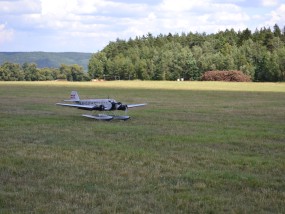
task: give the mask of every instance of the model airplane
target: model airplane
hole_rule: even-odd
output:
[[[147,105],[146,103],[140,104],[123,104],[113,99],[92,99],[80,100],[79,96],[77,92],[78,91],[72,91],[69,100],[63,100],[66,102],[73,102],[73,104],[63,103],[56,103],[56,105],[71,107],[72,107],[84,110],[95,111],[108,111],[121,110],[126,112],[129,108],[131,108],[143,106]],[[127,120],[131,117],[127,115],[115,115],[101,114],[93,115],[83,114],[82,116],[89,118],[100,120],[113,120],[111,119]]]

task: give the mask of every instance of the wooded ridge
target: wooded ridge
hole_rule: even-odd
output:
[[[71,65],[73,64],[77,64],[81,66],[87,71],[89,60],[92,54],[92,53],[69,52],[0,52],[0,64],[3,64],[5,62],[17,63],[23,65],[21,64],[28,63],[34,63],[36,64],[38,68],[59,68],[61,64]]]

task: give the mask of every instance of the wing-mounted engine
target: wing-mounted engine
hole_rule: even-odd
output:
[[[93,110],[104,111],[105,109],[104,105],[98,105],[100,106],[95,106],[91,109]]]
[[[110,102],[112,105],[111,110],[123,110],[124,111],[128,109],[128,106],[123,104],[120,102],[113,102],[115,101],[111,102],[110,100]]]
[[[121,102],[117,102],[119,103],[116,103],[116,109],[119,110],[123,110],[124,111],[128,109],[128,106],[121,103]]]
[[[123,110],[124,111],[128,109],[128,107],[129,106],[125,105],[122,104],[118,106],[118,110]]]

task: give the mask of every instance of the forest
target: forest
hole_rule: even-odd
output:
[[[247,28],[245,30],[237,32],[233,29],[218,32],[214,34],[198,33],[191,32],[187,33],[162,35],[154,36],[150,33],[141,37],[131,38],[127,41],[121,39],[111,42],[102,50],[92,55],[89,61],[87,74],[79,65],[62,65],[57,69],[44,68],[40,69],[34,64],[30,64],[26,63],[22,65],[10,63],[6,62],[0,66],[0,80],[50,80],[60,78],[65,78],[70,81],[86,81],[92,79],[119,80],[131,80],[135,79],[146,80],[175,80],[183,78],[185,80],[201,80],[204,73],[208,71],[240,71],[244,74],[250,77],[252,81],[269,82],[285,81],[285,25],[282,30],[276,23],[272,29],[264,27],[253,32]]]
[[[63,64],[58,68],[38,68],[35,63],[25,63],[22,65],[16,63],[6,62],[0,66],[0,81],[40,81],[57,80],[80,81],[90,81],[90,77],[89,77],[88,73],[84,72],[83,67],[76,64],[72,65],[67,65]]]

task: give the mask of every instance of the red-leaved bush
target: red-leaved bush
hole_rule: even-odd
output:
[[[204,81],[220,81],[245,82],[249,82],[251,81],[251,77],[247,75],[246,75],[241,71],[206,71],[202,76],[201,80]]]

